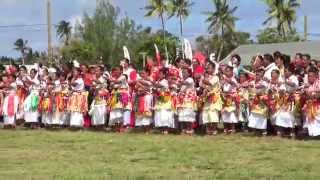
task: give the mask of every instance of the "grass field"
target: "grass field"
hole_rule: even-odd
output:
[[[320,179],[320,141],[313,140],[305,141],[300,141],[267,137],[249,137],[245,135],[232,135],[228,136],[222,135],[211,137],[194,136],[194,137],[170,135],[121,134],[94,132],[71,132],[67,131],[53,132],[43,130],[25,131],[21,130],[15,131],[0,130],[0,179],[312,179]]]

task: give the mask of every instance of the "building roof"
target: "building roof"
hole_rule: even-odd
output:
[[[296,53],[309,54],[310,54],[312,59],[320,60],[320,41],[307,41],[305,42],[297,42],[281,43],[259,44],[242,45],[233,50],[227,57],[222,60],[222,63],[225,63],[229,61],[231,56],[234,54],[239,54],[242,60],[241,64],[246,65],[250,65],[250,60],[251,62],[252,57],[258,54],[264,54],[268,53],[272,54],[276,51],[279,51],[284,54],[288,55],[292,58],[294,57]]]

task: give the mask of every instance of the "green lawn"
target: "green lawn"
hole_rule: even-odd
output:
[[[320,179],[320,141],[313,140],[307,141],[300,141],[267,137],[250,137],[243,135],[221,135],[213,137],[169,135],[121,134],[94,132],[71,132],[67,131],[51,132],[43,130],[26,131],[20,130],[12,131],[0,130],[0,179],[131,179],[311,179]]]

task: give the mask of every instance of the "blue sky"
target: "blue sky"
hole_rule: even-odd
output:
[[[46,26],[35,27],[13,28],[4,28],[1,26],[27,24],[46,24],[46,0],[0,0],[0,56],[10,56],[17,57],[21,55],[13,49],[13,44],[17,38],[22,38],[29,41],[29,46],[36,50],[45,50],[47,46]],[[262,24],[266,17],[266,7],[261,0],[230,0],[231,6],[239,6],[235,14],[241,19],[236,23],[237,30],[249,32],[254,40],[259,29],[264,28]],[[73,24],[83,16],[84,12],[91,14],[94,12],[96,0],[52,0],[53,6],[53,23],[57,23],[61,20],[67,20],[73,23]],[[209,0],[193,0],[195,3],[191,10],[191,15],[184,23],[184,33],[187,38],[192,39],[198,36],[207,34],[207,25],[205,22],[206,16],[202,12],[209,11],[213,11],[214,7]],[[310,35],[308,39],[315,40],[320,40],[320,13],[319,9],[320,5],[320,0],[301,0],[301,7],[298,11],[298,18],[296,23],[296,27],[299,33],[303,33],[303,16],[307,14],[309,21],[309,33],[319,35]],[[146,26],[150,26],[154,29],[161,29],[160,21],[156,18],[144,18],[144,11],[139,9],[147,4],[147,0],[110,0],[110,2],[121,9],[122,15],[126,14],[133,18],[137,23]],[[167,30],[173,33],[179,34],[179,22],[174,18],[168,21],[166,26]],[[56,36],[54,30],[54,45],[61,43]]]

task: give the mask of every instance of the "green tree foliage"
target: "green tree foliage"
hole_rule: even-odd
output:
[[[218,53],[220,46],[221,48],[221,43],[224,43],[224,47],[222,52],[221,53],[221,59],[222,59],[228,55],[231,51],[240,45],[247,44],[249,44],[253,42],[250,38],[250,34],[245,32],[228,32],[224,34],[223,38],[222,38],[218,35],[217,34],[212,36],[208,38],[203,36],[200,36],[196,38],[196,43],[197,49],[204,51],[209,55],[211,53]],[[223,42],[221,42],[222,40],[223,39]]]
[[[276,27],[279,35],[284,39],[295,31],[293,26],[296,20],[296,9],[300,7],[300,3],[299,0],[263,0],[268,7],[267,11],[268,15],[268,18],[263,22],[264,26],[265,24],[269,24],[273,22],[276,22]]]
[[[183,36],[183,20],[185,20],[190,14],[190,9],[194,4],[194,2],[192,2],[189,0],[170,0],[169,7],[170,16],[168,17],[177,16],[175,17],[179,18],[180,26],[180,34],[182,38]]]
[[[235,28],[235,21],[238,19],[233,15],[237,8],[238,7],[232,7],[228,4],[227,0],[212,0],[212,2],[215,8],[215,10],[211,12],[207,12],[205,13],[208,17],[206,20],[207,23],[209,23],[208,31],[214,35],[219,35],[220,39],[220,46],[218,51],[218,55],[217,59],[220,60],[224,47],[225,42],[228,43],[224,39],[225,34],[228,33],[232,36]]]
[[[144,28],[138,25],[131,19],[128,16],[120,17],[120,9],[111,5],[108,0],[101,0],[99,3],[93,16],[85,14],[82,21],[82,25],[78,24],[75,28],[75,34],[76,34],[68,47],[66,46],[61,49],[64,61],[68,61],[76,59],[82,62],[91,63],[97,63],[102,58],[103,63],[113,66],[119,65],[119,61],[123,56],[123,46],[127,46],[130,53],[132,63],[138,66],[142,66],[142,59],[141,52],[146,52],[147,55],[154,56],[154,43],[156,43],[162,53],[165,53],[165,43],[168,47],[168,52],[172,58],[175,54],[175,50],[178,39],[173,35],[165,31],[166,38],[163,41],[163,31],[153,32],[151,28]]]
[[[267,28],[262,30],[261,30],[257,36],[257,39],[258,43],[262,44],[269,43],[274,43],[289,42],[300,41],[301,39],[299,35],[295,30],[287,34],[287,35],[285,38],[281,35],[279,35],[277,28]]]
[[[57,29],[57,34],[60,39],[64,39],[64,44],[67,46],[69,43],[71,36],[71,32],[72,26],[71,28],[70,22],[68,22],[64,20],[63,20],[61,21],[60,21],[56,27]]]
[[[75,41],[71,41],[70,45],[63,48],[61,52],[63,57],[63,59],[64,61],[77,60],[81,62],[89,64],[90,63],[96,63],[97,61],[96,52],[95,47],[91,43],[83,41],[77,40],[73,40]]]
[[[21,53],[22,60],[22,63],[25,64],[25,57],[30,48],[28,46],[27,48],[28,41],[26,40],[21,39],[23,38],[19,38],[19,40],[18,38],[14,44],[15,47],[13,48]]]

